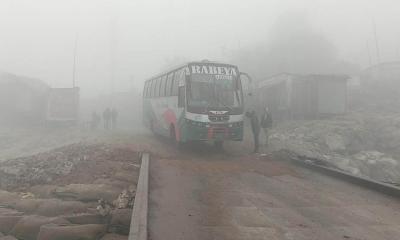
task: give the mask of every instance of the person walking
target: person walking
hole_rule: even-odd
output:
[[[264,110],[264,112],[261,119],[261,128],[262,128],[266,139],[265,140],[265,146],[268,147],[269,129],[272,128],[272,116],[267,106]]]
[[[251,127],[253,135],[254,143],[254,153],[258,153],[259,151],[259,138],[260,126],[258,118],[256,113],[255,110],[250,111],[252,112],[246,112],[246,117],[248,117],[250,119]]]
[[[104,129],[108,130],[110,128],[111,112],[109,108],[107,108],[103,113]]]
[[[91,128],[93,130],[97,130],[99,124],[101,120],[99,115],[98,115],[96,111],[92,112]]]
[[[118,112],[114,107],[111,112],[111,119],[112,129],[116,130],[114,129],[116,129],[118,114]]]

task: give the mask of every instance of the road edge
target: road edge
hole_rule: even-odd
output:
[[[358,176],[353,175],[349,173],[336,169],[331,168],[312,163],[312,161],[305,161],[294,159],[293,158],[290,160],[294,163],[303,167],[317,171],[329,176],[337,178],[363,187],[369,189],[397,198],[400,198],[400,188],[392,185],[380,182],[370,179]]]
[[[143,153],[141,157],[141,164],[138,183],[137,189],[135,197],[134,204],[131,221],[129,236],[129,240],[147,240],[148,208],[148,193],[149,173],[149,169],[150,153]]]

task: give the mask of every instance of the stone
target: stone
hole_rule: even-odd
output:
[[[113,203],[116,208],[121,209],[133,207],[134,195],[134,193],[127,190],[123,190],[121,194],[118,197]]]
[[[377,151],[362,151],[352,156],[351,165],[359,169],[362,176],[374,179],[375,180],[390,183],[400,183],[400,163],[396,160],[385,154]]]
[[[337,134],[329,134],[325,136],[325,142],[328,147],[330,151],[335,152],[342,152],[346,150],[346,145],[344,140],[343,137]]]

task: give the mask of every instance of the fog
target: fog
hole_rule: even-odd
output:
[[[167,239],[399,239],[400,151],[400,0],[4,0],[0,0],[0,240],[11,239]]]
[[[72,83],[72,71],[75,40],[77,39],[76,81],[84,97],[142,87],[143,80],[170,65],[175,65],[185,61],[206,59],[228,62],[235,61],[242,64],[250,74],[258,75],[254,66],[262,64],[257,60],[266,60],[274,69],[278,65],[284,70],[289,70],[305,72],[311,70],[306,65],[302,66],[285,66],[291,61],[284,61],[292,52],[302,55],[308,52],[313,45],[309,41],[310,36],[318,44],[318,55],[313,61],[326,61],[325,71],[347,68],[346,72],[363,68],[378,61],[375,44],[373,22],[375,22],[380,50],[380,61],[400,60],[400,34],[398,27],[400,20],[397,10],[399,5],[396,1],[330,0],[311,1],[281,0],[226,1],[142,0],[131,1],[125,0],[114,1],[94,0],[79,1],[29,0],[1,0],[0,5],[0,70],[42,79],[53,87],[70,87]],[[309,34],[295,35],[305,29]],[[266,56],[255,56],[259,51],[264,52]],[[274,73],[272,69],[259,75]],[[283,53],[278,49],[289,46]],[[302,48],[304,43],[308,43],[308,48]],[[254,62],[243,62],[249,58]],[[273,52],[269,52],[268,48],[273,48]],[[342,67],[331,67],[336,64]]]

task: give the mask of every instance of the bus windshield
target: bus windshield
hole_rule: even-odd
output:
[[[207,74],[192,74],[189,81],[188,94],[188,102],[189,106],[194,107],[221,108],[227,108],[231,109],[234,108],[241,107],[242,103],[242,95],[240,82],[238,78],[234,76],[217,75]]]

